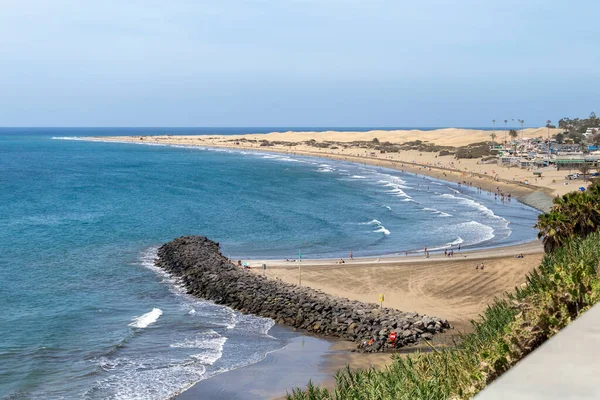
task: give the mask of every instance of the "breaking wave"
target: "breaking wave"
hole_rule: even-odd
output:
[[[154,323],[158,320],[163,313],[161,309],[157,308],[153,308],[153,310],[141,316],[134,318],[132,323],[129,324],[130,327],[137,328],[141,328],[139,329],[145,328]]]

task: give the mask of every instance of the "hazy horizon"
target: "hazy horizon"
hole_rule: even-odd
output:
[[[562,117],[586,117],[592,111],[600,112],[600,51],[600,27],[595,21],[600,5],[592,0],[581,0],[576,7],[568,1],[466,0],[455,2],[432,0],[425,3],[385,0],[223,0],[217,3],[191,0],[118,2],[114,0],[82,2],[76,0],[4,1],[0,21],[0,50],[4,56],[0,71],[0,127],[478,127],[491,127],[491,120],[524,119],[526,126],[543,126],[548,118],[555,122]]]

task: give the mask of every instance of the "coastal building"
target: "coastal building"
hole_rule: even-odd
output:
[[[581,155],[581,145],[579,144],[559,144],[555,143],[557,144],[551,144],[550,150],[552,154],[563,154],[580,153]]]
[[[508,155],[504,155],[499,157],[499,164],[503,166],[516,166],[520,165],[521,159],[518,157]]]
[[[586,137],[586,138],[594,135],[600,133],[600,127],[589,127],[591,128],[587,128],[585,133],[583,133],[584,137]]]
[[[582,153],[578,154],[559,155],[552,161],[556,164],[557,170],[572,169],[580,169],[583,165],[587,165],[591,168],[596,168],[600,160],[600,154],[589,154],[585,155]]]

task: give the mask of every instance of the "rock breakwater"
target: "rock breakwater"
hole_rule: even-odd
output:
[[[277,322],[318,334],[336,337],[357,342],[361,350],[371,352],[384,350],[390,347],[402,347],[416,342],[422,339],[431,339],[433,335],[451,327],[447,320],[386,308],[381,309],[378,305],[359,302],[333,296],[317,290],[268,279],[238,267],[220,253],[218,243],[201,236],[179,237],[159,248],[156,266],[181,279],[189,294],[244,312],[273,319]],[[388,336],[392,332],[396,332],[396,339],[393,344]]]

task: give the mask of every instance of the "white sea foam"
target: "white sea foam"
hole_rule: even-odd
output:
[[[172,398],[197,382],[208,377],[206,373],[206,366],[200,363],[189,360],[183,363],[172,363],[167,366],[158,366],[151,359],[142,363],[131,363],[120,368],[118,372],[112,371],[107,378],[96,381],[93,388],[85,394],[82,398],[98,398],[98,392],[102,394],[102,398],[130,400],[161,399]]]
[[[443,194],[439,197],[449,199],[455,199],[461,204],[465,206],[470,207],[492,218],[500,219],[506,221],[505,219],[501,217],[496,215],[493,211],[484,205],[475,201],[474,200],[458,196],[455,196],[451,194]]]
[[[317,169],[317,172],[323,172],[325,173],[332,172],[335,170],[329,167],[321,167]]]
[[[440,198],[454,199],[458,201],[458,203],[464,206],[469,207],[486,216],[497,221],[496,223],[501,224],[502,228],[506,231],[506,237],[511,236],[512,230],[508,227],[511,222],[502,217],[497,215],[490,209],[486,207],[486,206],[471,199],[450,194],[442,194]],[[499,226],[496,227],[499,228]]]
[[[384,207],[391,211],[392,209],[392,208],[386,205],[384,205]]]
[[[433,208],[430,208],[426,207],[422,209],[426,211],[430,211],[435,214],[436,214],[441,217],[451,217],[452,215],[441,211]]]
[[[440,230],[436,232],[437,235],[449,237],[449,235],[453,235],[455,239],[437,247],[430,247],[431,251],[446,249],[461,244],[463,244],[472,246],[492,239],[495,237],[494,228],[476,221],[470,221],[452,225],[442,225]]]
[[[389,182],[383,181],[386,182],[384,186],[389,187],[399,188],[404,189],[410,189],[411,187],[403,185],[399,183],[397,183]]]
[[[81,137],[72,136],[74,137],[52,137],[53,140],[86,140],[83,138],[79,138]]]
[[[390,180],[401,184],[405,184],[407,182],[406,181],[397,176],[389,174],[381,173],[379,172],[377,175],[383,178],[380,183],[389,182]]]
[[[157,247],[152,247],[143,252],[140,256],[140,264],[156,273],[169,288],[172,293],[185,299],[183,307],[191,317],[198,315],[203,318],[219,316],[220,320],[214,324],[229,330],[235,329],[239,314],[229,307],[214,304],[210,302],[200,300],[188,294],[186,289],[181,279],[172,275],[160,268],[156,267],[154,261],[157,255]]]
[[[132,323],[129,324],[130,327],[137,328],[145,328],[150,325],[156,322],[160,317],[163,313],[161,309],[157,308],[153,308],[153,310],[141,316],[134,318]]]
[[[458,245],[464,243],[464,240],[459,236],[457,236],[457,237],[454,241],[450,242],[445,245],[446,247],[450,247]]]
[[[169,346],[172,348],[195,349],[202,350],[201,353],[191,355],[190,357],[206,365],[212,365],[222,357],[224,346],[227,340],[227,338],[220,335],[214,330],[208,330],[210,331],[193,336],[195,337],[188,338],[181,342],[174,343]]]
[[[374,224],[381,225],[381,222],[375,219],[372,220],[368,222],[365,222],[359,224],[361,225],[370,225]]]
[[[376,225],[377,229],[372,232],[377,233],[382,233],[387,236],[391,233],[379,220],[374,219],[368,222],[359,223],[361,224],[359,225]]]
[[[366,177],[365,176],[357,175],[352,175],[351,178],[356,179],[366,179]]]
[[[493,239],[495,237],[494,230],[491,226],[485,225],[479,222],[475,221],[469,221],[457,225],[457,232],[463,230],[470,233],[477,235],[477,243],[478,243]]]
[[[383,226],[380,227],[380,228],[372,232],[380,233],[384,233],[386,235],[390,235],[391,232]]]

